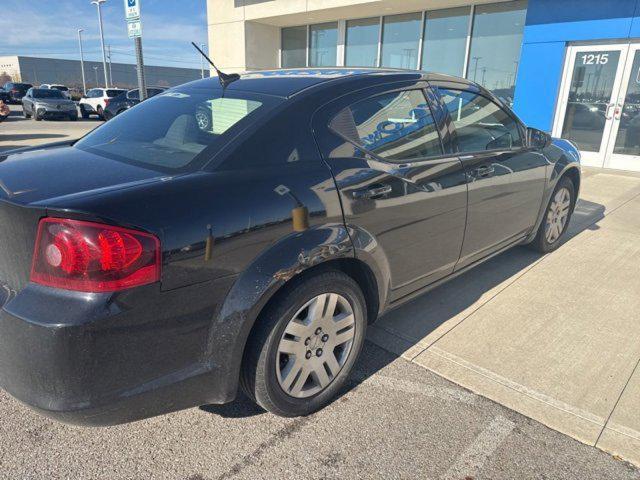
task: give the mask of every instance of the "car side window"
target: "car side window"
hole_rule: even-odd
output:
[[[137,90],[132,90],[128,92],[127,91],[126,97],[129,99],[135,100],[139,100],[139,90],[135,89]]]
[[[439,94],[449,112],[456,130],[458,151],[464,153],[491,150],[522,148],[523,144],[521,129],[515,119],[495,102],[479,94],[467,91],[442,88],[438,88]]]
[[[443,151],[436,125],[424,94],[421,90],[409,90],[384,94],[362,100],[341,111],[330,123],[330,128],[376,155],[389,161],[398,162],[414,161],[421,158],[441,155]]]

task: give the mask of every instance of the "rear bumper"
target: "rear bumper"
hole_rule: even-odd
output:
[[[158,285],[151,285],[115,294],[91,294],[61,291],[30,284],[18,294],[0,292],[0,342],[0,386],[17,399],[45,415],[67,423],[95,426],[119,424],[181,409],[211,403],[224,403],[234,398],[237,379],[232,377],[230,367],[216,361],[215,342],[210,340],[210,324],[216,306],[209,303],[212,295],[204,296],[199,286],[182,289],[178,298],[174,292],[161,292]]]

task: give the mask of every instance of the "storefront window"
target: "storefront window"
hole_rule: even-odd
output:
[[[383,24],[382,53],[381,66],[386,67],[412,69],[417,68],[419,43],[421,24],[421,13],[407,14],[395,15],[384,17]]]
[[[527,4],[527,0],[518,0],[510,2],[484,5],[478,5],[475,9],[470,52],[466,77],[481,84],[508,103],[512,104],[520,55]]]
[[[281,48],[282,52],[281,57],[281,65],[283,68],[302,67],[306,66],[306,54],[307,32],[307,26],[300,26],[296,27],[281,28]]]
[[[426,12],[425,28],[423,38],[422,63],[422,70],[448,74],[458,76],[464,76],[464,64],[470,17],[470,7],[464,7]]]
[[[311,25],[309,31],[309,66],[335,66],[337,57],[337,22],[331,22],[329,23]]]
[[[346,21],[346,51],[345,66],[360,66],[373,67],[377,66],[377,60],[380,22],[379,17]]]

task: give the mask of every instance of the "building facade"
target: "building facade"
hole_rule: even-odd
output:
[[[348,66],[389,67],[428,70],[466,77],[483,85],[512,106],[527,124],[574,141],[581,148],[585,165],[640,171],[640,4],[640,0],[509,0],[505,1],[425,0],[208,0],[209,43],[212,55],[218,66],[231,71],[277,68]]]
[[[10,81],[30,83],[37,86],[44,83],[65,85],[71,87],[82,89],[81,61],[72,60],[18,56],[5,56],[0,58],[0,85]],[[197,69],[178,68],[146,65],[145,70],[147,84],[157,86],[174,86],[201,78],[201,71]],[[113,86],[124,88],[137,88],[137,73],[136,66],[132,64],[113,63],[107,64],[108,74]],[[102,62],[85,61],[84,66],[87,88],[104,87],[104,75]]]

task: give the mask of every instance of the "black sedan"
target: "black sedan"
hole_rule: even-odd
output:
[[[140,103],[139,89],[132,89],[117,96],[109,100],[103,114],[105,120],[109,120],[119,114]],[[159,87],[147,87],[147,98],[150,98],[166,90],[165,88]]]
[[[579,154],[574,145],[525,126],[508,107],[481,86],[459,78],[411,71],[323,69],[254,72],[219,83],[216,77],[173,88],[114,118],[75,143],[5,155],[0,164],[0,386],[12,395],[46,415],[67,422],[90,425],[116,424],[198,405],[233,401],[239,387],[263,408],[283,416],[306,415],[326,405],[343,386],[361,350],[367,326],[386,311],[513,246],[526,244],[544,253],[562,244],[580,187]],[[195,117],[206,110],[212,116],[206,127]]]

